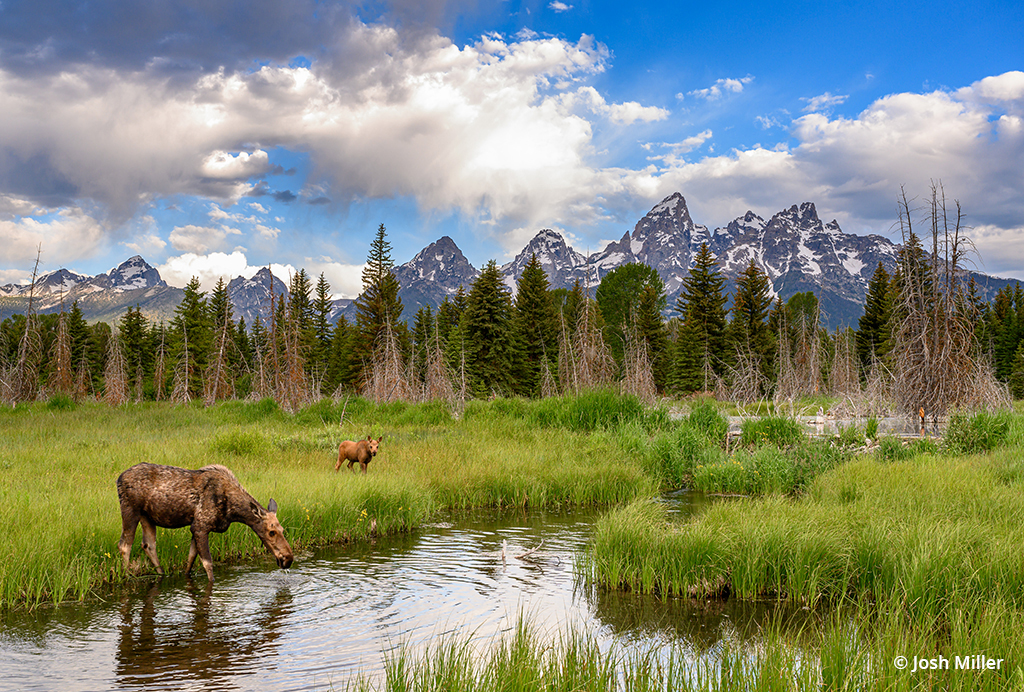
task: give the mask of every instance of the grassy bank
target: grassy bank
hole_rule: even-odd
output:
[[[591,397],[551,403],[506,401],[470,403],[462,420],[454,421],[440,405],[396,405],[377,407],[359,399],[340,404],[324,401],[294,416],[283,413],[271,402],[230,402],[210,409],[149,403],[113,409],[100,404],[79,406],[36,404],[0,412],[0,521],[5,528],[6,557],[0,563],[0,608],[84,597],[100,583],[127,580],[116,547],[121,528],[115,481],[122,470],[142,461],[193,468],[216,463],[230,467],[247,490],[265,505],[272,496],[295,552],[320,545],[410,529],[440,509],[482,506],[536,506],[620,503],[655,493],[660,482],[622,453],[610,428],[643,422],[649,414],[633,400],[597,392]],[[384,436],[380,452],[365,475],[334,471],[338,441],[369,435]],[[268,559],[254,534],[245,526],[234,524],[227,533],[210,537],[214,560]],[[184,568],[190,537],[187,529],[157,532],[160,561],[170,571]],[[152,570],[141,554],[138,536],[132,556],[143,574]]]
[[[857,632],[848,656],[854,681],[844,688],[895,689],[1006,689],[1023,682],[1024,640],[1018,635],[1024,622],[1024,565],[1020,548],[1024,514],[1024,471],[1021,417],[958,421],[954,445],[932,445],[928,454],[885,445],[876,453],[836,465],[813,478],[804,492],[794,497],[773,492],[763,497],[732,499],[717,503],[688,524],[673,524],[659,504],[643,500],[609,512],[596,526],[594,540],[580,563],[589,581],[610,588],[692,596],[785,600],[813,607],[824,605],[855,614],[843,621]],[[1007,659],[1002,673],[939,672],[912,677],[888,664],[896,656],[953,659],[977,653]],[[977,451],[996,448],[993,452],[963,456],[955,454],[968,448]],[[781,452],[757,450],[752,455],[764,454],[777,461]],[[786,653],[783,637],[777,652]],[[996,428],[996,435],[981,434]]]

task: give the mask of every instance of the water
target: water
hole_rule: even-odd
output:
[[[571,626],[595,634],[603,647],[677,646],[697,657],[707,652],[725,635],[742,640],[757,636],[758,625],[771,614],[767,606],[736,603],[702,603],[582,588],[574,577],[573,556],[585,542],[600,511],[506,513],[474,512],[422,527],[413,533],[368,544],[341,546],[299,556],[291,570],[277,570],[271,561],[255,566],[216,566],[216,583],[210,588],[202,575],[191,581],[180,575],[140,580],[137,584],[106,596],[108,600],[5,614],[0,622],[0,690],[258,690],[262,692],[341,689],[356,673],[380,674],[387,652],[404,645],[416,653],[446,634],[468,639],[482,652],[524,614],[543,632],[553,636]],[[684,492],[668,500],[681,521],[708,500]]]

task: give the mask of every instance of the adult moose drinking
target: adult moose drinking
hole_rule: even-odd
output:
[[[222,465],[212,465],[193,470],[142,462],[124,471],[116,480],[122,518],[123,531],[118,546],[127,568],[138,523],[142,523],[143,533],[142,548],[159,573],[163,574],[156,552],[156,527],[169,528],[190,527],[193,534],[185,573],[190,573],[196,556],[200,557],[210,583],[214,581],[212,560],[209,545],[209,532],[225,532],[231,523],[240,522],[249,526],[274,556],[279,567],[287,568],[293,563],[293,554],[276,515],[277,505],[272,498],[265,509],[244,489],[230,470]]]

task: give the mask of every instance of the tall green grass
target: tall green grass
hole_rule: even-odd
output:
[[[834,691],[838,692],[920,690],[982,691],[1019,689],[1024,677],[1019,666],[1024,658],[1024,641],[1015,635],[1024,621],[1014,612],[993,606],[982,619],[960,614],[943,642],[921,629],[909,627],[904,615],[892,609],[880,615],[858,607],[832,610],[819,627],[794,633],[782,626],[779,615],[770,620],[755,639],[747,641],[721,631],[718,645],[703,653],[686,648],[686,644],[600,647],[594,635],[569,628],[553,637],[540,637],[535,626],[521,619],[509,633],[480,650],[466,636],[443,635],[418,655],[400,646],[386,657],[384,675],[375,680],[361,674],[340,689],[367,691],[412,692],[533,692],[591,690],[602,692],[719,692]],[[998,670],[978,671],[956,670],[955,658],[986,652],[1003,660]],[[913,659],[947,658],[949,669],[913,672]],[[899,669],[895,662],[901,655],[911,661],[907,669]]]
[[[271,401],[231,402],[210,408],[151,403],[113,408],[98,404],[69,407],[38,404],[0,411],[0,522],[5,528],[5,559],[0,561],[0,608],[84,598],[103,582],[117,582],[153,571],[135,539],[132,570],[125,572],[116,546],[122,527],[115,484],[118,474],[139,461],[193,468],[215,463],[229,466],[245,488],[264,505],[273,497],[292,547],[297,551],[320,545],[409,530],[441,509],[486,506],[541,506],[621,503],[656,492],[659,482],[623,453],[610,430],[625,420],[643,420],[647,414],[631,400],[616,401],[602,394],[573,403],[549,426],[536,425],[538,402],[478,402],[473,414],[455,422],[441,406],[396,404],[378,407],[360,399],[320,402],[292,417]],[[254,533],[243,525],[234,525],[224,534],[210,537],[214,560],[270,559]],[[380,453],[371,463],[367,475],[334,469],[339,441],[367,436],[384,437]],[[187,558],[189,530],[158,530],[158,554],[165,569],[181,570]]]

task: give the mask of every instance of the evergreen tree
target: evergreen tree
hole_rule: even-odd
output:
[[[465,333],[466,365],[470,384],[475,395],[479,397],[486,397],[492,394],[507,395],[512,391],[512,368],[514,353],[513,348],[512,301],[495,261],[491,260],[474,281],[467,299],[467,308],[463,318]]]
[[[442,341],[447,341],[451,332],[458,328],[467,304],[467,297],[464,288],[461,284],[452,296],[446,296],[438,308],[436,315],[437,329]]]
[[[725,306],[727,299],[723,293],[725,279],[721,276],[716,259],[709,249],[707,243],[703,243],[695,258],[689,274],[683,279],[681,292],[676,304],[676,309],[683,321],[676,350],[675,377],[681,391],[714,388],[713,378],[724,374],[726,359],[726,315]]]
[[[665,390],[670,370],[670,358],[668,334],[662,316],[666,300],[663,290],[654,285],[643,286],[635,312],[634,324],[637,336],[647,344],[649,361],[655,387],[660,391]]]
[[[327,374],[325,380],[325,391],[333,393],[340,387],[347,389],[354,388],[356,383],[357,364],[353,358],[352,339],[355,332],[343,314],[337,321],[332,334]]]
[[[187,400],[201,396],[203,389],[201,374],[205,368],[213,336],[212,322],[209,315],[205,292],[202,291],[198,277],[193,277],[185,287],[182,299],[177,307],[170,326],[174,344],[171,352],[172,362],[177,363],[184,354],[187,338],[188,361],[187,366],[188,380],[181,385],[187,387]]]
[[[774,381],[775,369],[774,357],[776,350],[775,336],[771,332],[766,321],[772,301],[769,278],[751,259],[748,265],[737,279],[732,309],[732,319],[729,326],[729,332],[733,348],[737,352],[753,356],[760,365],[760,372],[769,381]]]
[[[332,326],[330,320],[333,304],[330,287],[323,273],[321,273],[316,284],[312,310],[313,318],[312,325],[316,340],[314,352],[310,357],[312,370],[325,373],[329,366],[332,336]],[[328,393],[333,390],[323,392]]]
[[[539,396],[545,363],[549,371],[554,369],[558,351],[558,327],[553,306],[548,294],[549,284],[546,273],[534,253],[526,266],[517,284],[514,318],[514,329],[518,348],[515,366],[515,384],[519,394],[534,397]]]
[[[613,355],[621,363],[624,352],[626,330],[631,328],[637,317],[637,311],[640,300],[649,286],[654,289],[660,311],[665,306],[664,285],[656,270],[645,264],[631,263],[615,268],[603,278],[595,293],[597,304],[607,328],[606,333],[606,340]]]
[[[381,224],[372,243],[365,268],[362,273],[363,291],[356,300],[356,330],[359,336],[353,343],[353,354],[360,366],[360,382],[366,379],[362,371],[372,360],[373,353],[387,324],[397,333],[403,346],[408,341],[405,326],[400,320],[403,307],[398,295],[399,285],[393,271],[393,262],[391,258],[391,244],[387,241],[385,225]]]
[[[884,332],[890,317],[891,309],[889,288],[890,278],[883,265],[879,263],[868,285],[864,314],[859,320],[856,335],[857,352],[862,372],[868,373],[873,364],[873,359],[883,360],[886,356]]]
[[[416,375],[419,382],[423,381],[426,371],[428,347],[430,340],[434,337],[435,325],[435,319],[433,311],[430,305],[420,306],[415,316],[413,332],[414,348],[414,362]]]
[[[146,319],[137,305],[127,311],[118,322],[118,333],[124,360],[124,373],[127,379],[127,386],[134,389],[144,386],[139,380],[140,370],[143,375],[151,373],[152,367],[153,355],[149,339],[149,332]]]

